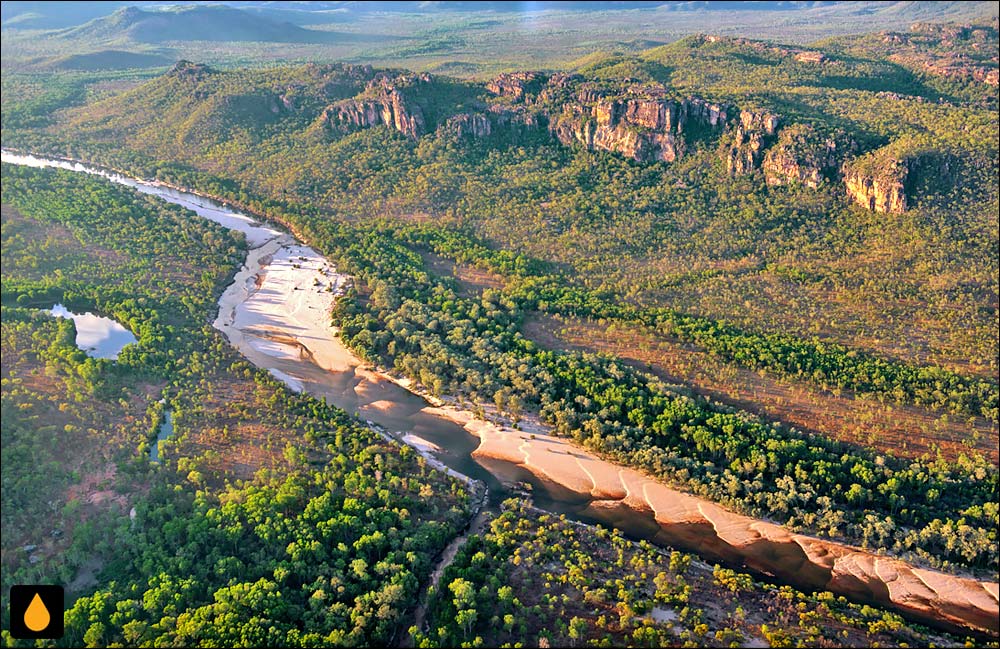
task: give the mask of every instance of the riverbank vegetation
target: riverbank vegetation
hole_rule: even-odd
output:
[[[399,634],[437,555],[467,520],[470,504],[464,485],[431,468],[411,448],[390,444],[337,409],[287,390],[267,373],[246,363],[211,326],[218,296],[240,263],[245,243],[222,228],[187,211],[93,177],[70,172],[3,166],[3,292],[4,614],[9,583],[64,583],[73,606],[66,614],[65,646],[212,642],[230,645],[386,644]],[[53,299],[115,316],[137,333],[138,342],[122,351],[117,362],[90,358],[75,346],[73,323],[40,313]],[[149,462],[149,450],[165,411],[173,412],[174,436],[162,444],[159,464]],[[24,645],[3,632],[8,646]]]
[[[339,267],[351,269],[367,288],[364,301],[342,300],[335,315],[345,341],[362,355],[418,380],[437,394],[464,394],[481,403],[491,403],[515,419],[534,410],[557,431],[619,462],[640,467],[665,480],[755,516],[769,516],[799,528],[853,541],[868,547],[915,555],[934,564],[992,568],[995,564],[997,471],[986,459],[961,455],[956,464],[939,459],[913,460],[803,433],[686,393],[612,358],[542,349],[520,334],[518,325],[523,309],[515,294],[486,289],[479,299],[460,298],[455,281],[428,274],[422,257],[406,247],[429,243],[417,227],[397,228],[382,237],[362,235],[339,258]],[[344,242],[352,236],[349,229],[327,224],[315,240]],[[528,262],[502,254],[493,268],[523,266]],[[450,246],[439,245],[434,250],[445,255]],[[458,236],[446,237],[453,245]]]
[[[462,485],[431,469],[409,448],[390,445],[334,408],[282,388],[272,377],[247,365],[207,323],[214,315],[214,295],[232,274],[221,261],[233,261],[245,244],[211,223],[100,179],[61,171],[4,167],[4,201],[5,246],[4,367],[5,457],[32,453],[37,462],[5,468],[5,504],[32,511],[38,503],[15,500],[47,498],[71,481],[36,460],[50,447],[81,456],[100,448],[114,461],[105,499],[86,503],[87,518],[69,501],[58,524],[67,545],[32,550],[42,561],[21,567],[5,541],[5,577],[71,583],[70,596],[82,595],[66,614],[66,646],[210,641],[217,644],[352,645],[401,642],[432,560],[468,519],[468,497]],[[727,644],[738,639],[892,638],[910,641],[931,637],[944,646],[957,640],[933,635],[882,611],[755,584],[751,578],[723,569],[707,570],[687,555],[633,544],[614,531],[584,529],[511,503],[483,539],[473,539],[446,573],[447,592],[432,595],[429,635],[413,634],[418,645],[516,641],[660,643],[664,641]],[[48,317],[30,305],[46,290],[66,297],[71,276],[78,306],[121,313],[120,288],[141,270],[131,296],[173,336],[140,335],[135,347],[174,348],[176,355],[123,351],[120,363],[92,360],[74,346],[72,322]],[[173,413],[175,436],[162,445],[160,466],[148,463],[148,446],[166,409]],[[40,403],[64,413],[71,424],[60,438],[48,435],[51,416],[32,410]],[[378,266],[421,278],[422,257],[397,248],[411,264]],[[604,578],[598,566],[618,575],[618,592],[588,586]],[[128,421],[131,436],[115,441],[107,422]],[[46,376],[63,380],[67,391],[48,393],[39,386]],[[76,442],[77,418],[89,418],[88,438]],[[386,240],[372,237],[369,248],[356,240],[353,251],[373,250]],[[215,263],[193,274],[194,262],[208,262],[213,250]],[[375,301],[393,298],[381,290],[368,296]],[[817,604],[816,611],[802,618],[800,608]],[[144,374],[159,382],[146,385],[135,380]],[[532,577],[536,564],[551,573]],[[114,415],[127,402],[133,412]],[[478,300],[499,299],[495,290]],[[70,274],[91,267],[89,276]],[[463,608],[450,618],[456,600]]]
[[[603,527],[593,531],[511,499],[483,535],[467,542],[459,551],[431,598],[426,629],[410,629],[416,647],[477,646],[632,647],[827,646],[949,646],[956,639],[939,635],[872,607],[855,605],[829,593],[804,594],[787,587],[778,588],[755,581],[751,576],[716,565],[708,566],[689,553],[661,550],[645,542],[637,543]]]

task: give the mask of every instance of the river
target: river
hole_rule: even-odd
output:
[[[385,435],[412,446],[435,466],[464,479],[486,484],[493,504],[510,492],[509,486],[522,481],[531,485],[537,506],[589,522],[597,521],[618,527],[632,536],[694,552],[704,558],[746,568],[775,580],[808,590],[828,590],[864,602],[875,603],[948,630],[996,633],[1000,624],[1000,588],[999,584],[919,568],[893,558],[876,555],[852,546],[792,532],[780,525],[732,513],[712,502],[680,492],[633,469],[612,464],[562,438],[553,437],[537,418],[526,417],[518,430],[502,422],[479,420],[456,399],[436,399],[417,390],[410,382],[370,368],[345,347],[330,323],[329,310],[351,279],[336,272],[322,255],[289,234],[199,194],[70,161],[22,155],[4,150],[2,162],[40,167],[54,167],[95,174],[188,208],[203,217],[245,234],[250,247],[246,262],[219,300],[220,312],[214,324],[246,358],[295,390],[306,392],[359,416]]]

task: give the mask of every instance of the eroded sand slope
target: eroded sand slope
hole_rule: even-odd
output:
[[[897,559],[875,555],[858,548],[795,533],[772,523],[734,514],[713,503],[676,491],[631,469],[618,467],[565,440],[542,434],[480,427],[481,444],[476,456],[514,464],[573,493],[581,502],[581,513],[610,524],[631,528],[637,514],[645,519],[645,536],[657,542],[682,547],[707,558],[739,563],[804,588],[826,590],[894,608],[927,621],[959,628],[974,628],[995,633],[998,629],[998,584],[917,568]]]
[[[578,503],[582,514],[665,544],[682,547],[709,558],[747,566],[804,588],[823,589],[888,606],[928,621],[948,626],[993,631],[998,630],[998,585],[916,568],[904,562],[826,540],[793,533],[778,525],[734,514],[713,503],[679,492],[635,471],[606,461],[564,439],[547,435],[535,420],[526,423],[529,433],[474,419],[470,412],[451,405],[431,405],[403,388],[410,385],[365,368],[334,334],[329,323],[329,310],[347,279],[336,274],[316,252],[283,236],[251,252],[247,267],[220,302],[220,317],[216,324],[256,364],[274,370],[295,389],[305,389],[351,411],[414,432],[456,423],[481,440],[473,456],[491,471],[506,481],[528,480],[560,500]]]

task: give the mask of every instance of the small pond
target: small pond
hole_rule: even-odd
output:
[[[137,341],[134,335],[129,330],[113,319],[95,315],[89,312],[82,314],[73,313],[60,304],[56,304],[49,312],[56,317],[69,318],[73,319],[77,333],[76,338],[76,343],[78,347],[92,357],[116,360],[122,348]]]

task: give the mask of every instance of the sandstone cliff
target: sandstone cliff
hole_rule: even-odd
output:
[[[430,80],[429,76],[408,74],[396,77],[380,74],[373,79],[359,98],[347,100],[329,106],[322,115],[322,121],[341,131],[347,131],[384,124],[414,139],[428,131],[422,108],[408,96],[419,92],[421,85],[427,84]]]
[[[898,213],[907,209],[907,200],[905,186],[908,174],[907,164],[897,159],[887,158],[881,161],[865,164],[846,165],[842,173],[848,197],[858,204],[872,211]]]
[[[599,149],[614,152],[640,162],[657,161],[672,162],[682,155],[685,149],[685,142],[681,135],[686,129],[705,128],[721,132],[726,122],[726,108],[694,97],[678,101],[666,98],[661,89],[645,89],[635,98],[608,98],[595,96],[595,91],[586,89],[578,95],[577,101],[565,104],[561,113],[551,119],[549,129],[564,144],[579,142],[590,150]]]
[[[579,75],[558,73],[547,76],[533,72],[503,74],[485,85],[487,90],[504,102],[488,109],[503,122],[507,113],[513,116],[511,123],[534,127],[546,124],[551,134],[564,144],[581,143],[586,149],[611,151],[640,162],[662,161],[671,162],[681,156],[686,148],[683,132],[702,129],[722,132],[727,122],[727,108],[698,98],[676,99],[669,97],[666,88],[658,84],[639,84],[628,82],[589,82]]]
[[[844,156],[853,152],[857,145],[843,137],[824,137],[817,133],[812,126],[805,124],[795,124],[781,130],[776,143],[765,154],[762,166],[766,183],[773,186],[796,182],[816,189],[825,179],[834,178],[837,174],[840,161]]]
[[[819,133],[808,124],[785,124],[780,116],[768,110],[737,109],[695,97],[676,98],[661,84],[630,81],[589,81],[577,74],[521,72],[503,74],[485,84],[486,94],[466,94],[460,103],[442,99],[449,87],[428,75],[379,73],[369,80],[361,95],[328,105],[319,122],[342,133],[383,124],[413,139],[434,130],[454,138],[486,138],[499,135],[517,140],[531,133],[547,133],[565,145],[579,144],[587,149],[612,152],[638,162],[673,162],[685,155],[696,139],[718,143],[729,173],[736,175],[760,171],[770,187],[794,183],[817,189],[825,180],[843,179],[850,199],[873,211],[896,212],[905,210],[916,161],[882,155],[843,164],[845,159],[856,155],[857,146],[844,134]],[[283,93],[271,97],[268,108],[274,113],[294,109],[295,103]]]
[[[995,18],[992,26],[982,25],[961,25],[930,23],[914,23],[909,33],[887,32],[880,33],[882,43],[890,46],[890,60],[908,67],[917,67],[930,74],[947,77],[961,78],[995,86],[1000,85],[1000,58],[997,51],[997,23]]]
[[[504,73],[486,84],[486,89],[493,94],[501,97],[506,96],[521,100],[525,99],[525,95],[529,93],[536,94],[540,91],[546,80],[546,76],[536,72],[516,72],[512,73]]]
[[[729,173],[736,175],[748,173],[759,168],[765,152],[765,147],[771,143],[780,123],[779,117],[767,111],[759,111],[741,110],[739,120],[734,129],[731,141],[723,150]]]
[[[481,138],[490,136],[493,130],[491,121],[486,115],[479,113],[462,113],[448,118],[444,126],[444,130],[460,137],[467,136],[477,138]]]
[[[929,148],[907,148],[906,143],[896,142],[845,164],[842,170],[847,195],[853,201],[872,211],[895,213],[905,211],[910,205],[910,198],[916,194],[934,193],[941,190],[944,185],[950,186],[955,180],[952,170],[953,157],[949,153]]]

